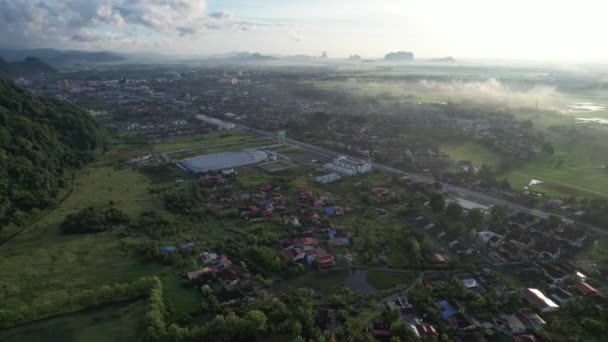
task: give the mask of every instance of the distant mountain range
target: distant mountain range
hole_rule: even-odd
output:
[[[124,58],[109,52],[94,52],[71,50],[64,51],[53,49],[26,49],[22,50],[8,49],[0,49],[0,56],[10,62],[23,60],[28,57],[33,57],[44,61],[54,66],[62,66],[82,64],[102,63],[122,61]]]
[[[32,76],[40,74],[49,73],[55,73],[56,71],[54,68],[45,62],[37,58],[33,57],[26,57],[24,60],[16,62],[8,62],[0,56],[0,74],[13,78],[18,77],[25,77]]]

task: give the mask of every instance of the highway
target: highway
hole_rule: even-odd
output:
[[[541,218],[546,219],[551,213],[538,209],[529,207],[486,194],[443,182],[441,182],[442,188],[450,193],[452,197],[457,197],[467,199],[482,204],[507,206],[516,211],[523,212]],[[387,165],[372,162],[373,168],[386,172],[393,175],[404,176],[414,181],[433,184],[437,181],[433,177],[404,171]],[[355,160],[363,160],[360,158],[354,157],[349,155],[299,141],[291,138],[287,138],[286,142],[306,150],[330,157],[345,155]],[[273,133],[235,123],[237,128],[248,130],[268,138],[274,138]],[[602,228],[590,225],[585,225],[589,230],[598,235],[604,237],[608,237],[608,231]],[[565,221],[572,222],[572,220],[562,216]]]

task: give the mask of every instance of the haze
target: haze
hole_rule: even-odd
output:
[[[483,1],[479,0],[447,1],[436,0],[428,1],[352,1],[332,0],[290,1],[151,0],[107,0],[97,1],[75,0],[0,0],[0,47],[19,48],[51,47],[60,49],[105,50],[128,52],[151,52],[180,55],[216,54],[233,51],[257,51],[268,54],[294,55],[299,54],[318,55],[325,50],[331,58],[358,54],[365,58],[381,57],[387,52],[399,50],[413,51],[419,57],[441,57],[506,59],[605,62],[608,58],[608,46],[602,43],[605,26],[602,19],[608,5],[601,1]]]

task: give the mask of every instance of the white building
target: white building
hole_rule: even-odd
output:
[[[344,156],[339,157],[334,159],[333,163],[328,163],[324,165],[324,168],[346,176],[353,176],[359,174],[363,174],[371,171],[372,167],[371,163],[352,159],[350,159]]]
[[[332,172],[332,173],[325,175],[317,177],[316,178],[316,182],[320,183],[325,184],[331,183],[340,180],[340,176],[337,174]]]
[[[217,130],[230,130],[235,128],[235,125],[232,123],[224,121],[204,115],[198,115],[195,116],[196,119],[200,120],[209,124],[217,126]]]

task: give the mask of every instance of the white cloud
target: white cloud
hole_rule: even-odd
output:
[[[275,26],[260,22],[240,19],[230,12],[222,11],[205,14],[206,0],[102,0],[98,1],[84,0],[50,0],[46,2],[34,2],[37,0],[0,0],[0,46],[26,47],[53,46],[63,48],[86,47],[95,41],[101,46],[112,46],[111,43],[119,44],[130,43],[148,44],[136,40],[161,40],[165,38],[201,35],[210,30],[249,31],[257,28]],[[139,35],[131,33],[135,31],[144,33]]]

